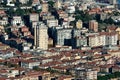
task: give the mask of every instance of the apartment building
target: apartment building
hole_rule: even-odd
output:
[[[48,49],[48,29],[44,23],[40,22],[35,26],[34,31],[34,44],[35,48],[39,48],[44,50]]]

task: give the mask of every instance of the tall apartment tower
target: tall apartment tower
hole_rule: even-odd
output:
[[[98,22],[94,20],[90,20],[92,21],[89,21],[89,29],[95,32],[98,32]]]
[[[42,50],[47,50],[48,48],[48,29],[44,23],[40,22],[34,27],[34,44],[35,48],[44,49]]]

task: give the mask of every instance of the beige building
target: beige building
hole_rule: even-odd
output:
[[[57,9],[60,9],[62,7],[62,3],[61,0],[57,0],[55,3],[54,7]]]
[[[86,73],[86,76],[87,80],[97,80],[97,71],[91,70],[89,72],[89,69]]]
[[[49,28],[58,26],[58,20],[56,19],[50,19],[52,20],[47,20],[47,25]]]
[[[31,13],[29,17],[30,22],[35,21],[39,21],[39,14],[35,13]]]
[[[47,34],[48,28],[46,27],[47,26],[43,24],[45,23],[40,22],[36,25],[38,26],[35,26],[34,31],[34,44],[35,48],[39,48],[45,50],[49,49],[48,48],[48,32]]]
[[[106,35],[91,35],[93,36],[89,36],[89,46],[94,47],[98,46],[102,46],[106,45]]]
[[[118,34],[113,32],[100,32],[99,34],[95,34],[88,36],[89,44],[90,47],[105,46],[106,45],[117,45],[118,39]]]
[[[48,3],[42,3],[42,12],[48,12]]]
[[[76,23],[76,27],[77,29],[81,29],[83,26],[83,22],[80,20],[79,19]]]
[[[98,32],[98,22],[94,21],[96,20],[91,20],[89,23],[89,29],[95,32]]]

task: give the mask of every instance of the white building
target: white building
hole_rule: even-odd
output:
[[[67,11],[69,13],[74,13],[75,11],[75,7],[72,3],[68,6]]]
[[[23,26],[24,24],[23,20],[22,20],[21,16],[14,16],[12,20],[11,19],[11,23],[13,26],[17,26],[15,25],[19,26]]]
[[[19,0],[19,2],[23,4],[28,4],[26,3],[30,0]]]
[[[73,29],[60,29],[58,30],[57,31],[57,45],[66,45],[70,44],[71,41],[70,40],[72,36],[71,34],[72,30]]]
[[[76,29],[58,29],[57,32],[56,41],[57,39],[57,45],[59,45],[63,46],[64,45],[71,46],[71,39],[74,37],[80,36],[81,35],[81,31]]]
[[[50,29],[50,27],[54,27],[58,26],[58,20],[56,19],[57,20],[53,19],[51,20],[47,20],[47,25]]]
[[[38,61],[28,60],[23,61],[21,63],[21,67],[26,68],[33,69],[33,67],[41,65],[40,64],[40,62]]]

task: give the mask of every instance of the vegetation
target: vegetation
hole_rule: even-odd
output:
[[[38,66],[34,66],[36,67],[33,67],[33,70],[37,71],[41,70]]]
[[[16,1],[15,4],[15,6],[19,7],[22,6],[22,3],[18,1]]]
[[[112,18],[107,18],[109,19],[105,19],[104,22],[104,23],[109,24],[114,24],[114,22]]]
[[[6,62],[3,64],[9,67],[9,68],[14,67],[16,68],[20,66],[19,65],[10,63],[11,62]]]
[[[53,69],[49,67],[50,68],[45,69],[49,72],[54,73],[59,73],[59,71]]]
[[[22,9],[18,7],[15,11],[13,8],[9,8],[11,9],[7,11],[7,13],[10,17],[16,15],[20,16],[27,15],[33,12],[40,13],[42,11],[40,10],[28,9]]]
[[[28,3],[29,7],[30,5],[31,7],[33,0],[29,0]]]
[[[16,15],[21,16],[22,14],[22,17],[25,13],[26,14],[25,10],[24,10],[20,8],[18,8],[15,12]]]
[[[88,22],[88,21],[93,19],[93,16],[92,16],[87,13],[82,11],[76,10],[75,13],[75,19],[76,21],[81,20],[84,22]]]
[[[119,78],[120,76],[120,72],[114,72],[114,73],[103,76],[98,76],[98,80],[108,80],[114,78]]]
[[[51,0],[49,1],[48,2],[49,6],[53,7],[55,2],[54,2]]]

